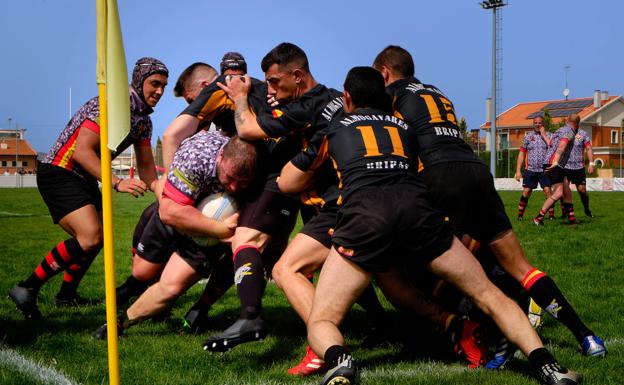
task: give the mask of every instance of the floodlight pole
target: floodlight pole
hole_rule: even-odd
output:
[[[497,8],[507,4],[502,0],[487,0],[479,3],[483,9],[492,9],[493,13],[492,46],[492,100],[491,117],[490,121],[491,125],[490,132],[490,142],[491,146],[490,151],[490,170],[493,177],[496,177],[496,113],[497,109],[496,102],[497,84],[496,80],[497,60],[496,52],[497,48],[497,18],[496,16]]]

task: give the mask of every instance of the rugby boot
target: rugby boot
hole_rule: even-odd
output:
[[[551,364],[547,364],[541,367],[538,372],[538,377],[541,383],[545,385],[574,385],[579,384],[582,380],[582,376],[578,373],[562,367],[556,363]]]
[[[287,374],[294,375],[304,377],[317,373],[324,371],[326,369],[325,362],[316,355],[309,346],[306,346],[306,353],[303,359],[295,366],[287,370]]]
[[[38,289],[23,287],[20,282],[13,287],[9,292],[9,296],[13,301],[26,319],[40,319],[42,315],[38,308],[37,303]]]
[[[486,361],[487,347],[484,341],[482,330],[479,324],[464,318],[462,322],[462,329],[461,336],[454,348],[455,352],[463,356],[468,363],[468,367],[475,368],[483,366]]]
[[[96,329],[92,334],[93,337],[99,340],[103,340],[107,339],[107,325],[106,323]],[[124,329],[122,325],[118,320],[117,324],[117,328],[118,336],[119,336],[123,335]]]
[[[539,227],[543,227],[544,225],[544,224],[543,220],[536,218],[534,218],[533,221],[534,224]]]
[[[183,319],[183,324],[182,329],[186,332],[194,334],[200,334],[206,331],[208,323],[208,318],[204,311],[202,311],[199,309],[191,308],[186,314]]]
[[[604,357],[607,355],[607,351],[606,347],[604,343],[599,336],[591,335],[585,337],[581,345],[581,350],[584,355],[596,357]]]
[[[488,369],[502,369],[513,358],[517,348],[513,345],[505,338],[503,336],[498,342],[496,346],[496,351],[494,357],[490,360],[489,360],[485,366]]]
[[[346,358],[341,361],[339,361],[338,365],[328,370],[321,383],[321,385],[353,385],[358,383],[358,371],[355,363],[349,354]]]
[[[262,340],[267,334],[262,318],[259,316],[254,319],[246,319],[240,318],[222,333],[214,335],[207,339],[203,344],[203,349],[212,352],[225,352],[233,348],[238,345],[243,343]]]
[[[589,210],[585,210],[584,212],[586,216],[590,218],[594,218],[595,217],[591,211]]]

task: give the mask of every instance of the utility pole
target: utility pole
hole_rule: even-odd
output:
[[[497,106],[497,71],[498,67],[497,48],[497,27],[498,23],[497,14],[497,8],[507,5],[503,0],[486,0],[479,3],[483,9],[492,9],[493,13],[492,48],[492,100],[491,117],[490,140],[491,145],[490,152],[490,170],[493,176],[496,177],[496,128]]]

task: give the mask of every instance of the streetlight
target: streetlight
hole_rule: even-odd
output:
[[[497,8],[507,5],[503,0],[487,0],[479,3],[484,10],[492,9],[493,13],[493,26],[492,49],[492,101],[491,118],[490,141],[491,145],[490,158],[490,170],[493,176],[496,177],[496,110],[497,112],[496,103],[496,89],[497,61],[496,49],[497,43],[497,19],[496,14]]]

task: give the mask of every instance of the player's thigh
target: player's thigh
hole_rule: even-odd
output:
[[[307,275],[319,269],[325,261],[329,252],[329,248],[315,239],[305,234],[299,233],[293,238],[273,269],[273,277],[279,281],[279,277],[283,274],[301,273]]]
[[[132,276],[142,281],[149,281],[158,277],[164,268],[166,262],[155,263],[143,258],[139,255],[135,254],[133,258],[132,269]]]
[[[371,273],[365,271],[353,262],[342,256],[333,248],[332,248],[322,269],[316,289],[311,314],[308,322],[328,321],[336,325],[340,324],[347,312],[366,287],[370,281]]]
[[[164,291],[173,296],[178,296],[185,292],[188,288],[198,281],[202,277],[177,253],[173,253],[163,270],[159,283]]]
[[[235,234],[232,239],[232,251],[234,252],[240,247],[246,245],[255,247],[261,251],[261,253],[265,249],[271,238],[268,234],[256,229],[247,227],[242,227],[238,226],[235,231]]]
[[[78,239],[82,246],[93,246],[101,242],[102,234],[102,225],[99,214],[94,205],[89,204],[71,212],[60,219],[59,224],[66,232]],[[87,243],[89,245],[84,245],[83,243]]]

